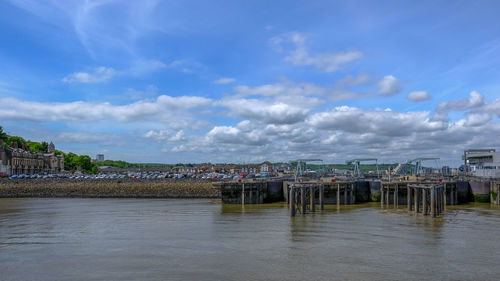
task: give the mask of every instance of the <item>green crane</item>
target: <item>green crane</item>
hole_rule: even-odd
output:
[[[415,173],[413,174],[417,175],[421,174],[423,172],[422,161],[426,161],[435,160],[437,164],[437,160],[441,159],[440,158],[426,157],[425,157],[420,157],[422,158],[417,158],[410,160],[407,161],[406,165],[409,166],[413,163],[415,163]]]
[[[307,169],[307,162],[321,162],[324,160],[320,159],[296,159],[298,160],[293,160],[289,162],[290,164],[295,165],[296,165],[295,176],[295,181],[297,181],[297,177],[304,175]]]
[[[362,176],[360,167],[360,163],[362,162],[375,161],[377,172],[377,177],[379,176],[378,163],[378,159],[374,158],[364,158],[360,159],[356,159],[348,160],[346,162],[347,165],[353,165],[353,175],[359,177],[361,177]]]

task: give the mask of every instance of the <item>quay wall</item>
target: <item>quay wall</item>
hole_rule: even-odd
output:
[[[213,188],[211,180],[193,179],[126,179],[21,179],[17,180],[9,179],[0,179],[0,198],[41,197],[90,198],[220,198],[220,193],[217,189]]]

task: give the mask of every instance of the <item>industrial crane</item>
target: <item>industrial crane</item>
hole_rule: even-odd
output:
[[[374,158],[366,158],[362,159],[357,159],[347,160],[346,163],[348,165],[354,165],[353,174],[355,176],[361,177],[362,176],[360,167],[360,163],[363,162],[371,161],[375,161],[377,172],[377,177],[379,176],[378,163],[377,164],[378,159]]]
[[[296,164],[295,179],[295,181],[297,181],[297,177],[304,175],[305,172],[307,167],[307,162],[321,162],[324,160],[318,159],[296,159],[298,160],[294,160],[290,161],[290,164]]]
[[[415,163],[415,175],[418,175],[422,173],[423,169],[422,165],[422,161],[426,161],[433,160],[437,161],[441,158],[424,157],[420,157],[422,158],[411,159],[413,160],[408,160],[406,164],[409,168],[412,163]]]

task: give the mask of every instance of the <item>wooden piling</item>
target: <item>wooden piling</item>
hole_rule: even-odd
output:
[[[431,191],[431,215],[432,217],[436,217],[436,203],[435,205],[436,197],[436,191],[434,187],[432,187],[430,193]]]
[[[245,202],[245,183],[243,183],[242,186],[241,198],[241,202],[244,206]]]
[[[443,205],[443,209],[444,209],[447,203],[447,183],[444,183],[444,191],[443,202],[444,200]]]
[[[381,200],[381,206],[383,209],[384,205],[384,187],[382,183],[381,182],[380,192],[381,198],[380,196]]]
[[[428,212],[427,208],[428,204],[427,206],[427,190],[423,188],[422,191],[422,213],[425,215],[427,215],[427,210]]]
[[[450,197],[449,205],[454,205],[454,187],[453,183],[450,187],[450,194],[449,199]]]
[[[319,197],[320,210],[324,210],[324,184],[321,184],[320,188]]]
[[[344,184],[344,205],[347,205],[347,199],[348,201],[347,192],[347,184]]]
[[[387,189],[385,193],[386,198],[385,203],[387,205],[391,204],[390,203],[390,185],[387,185]]]
[[[412,209],[412,201],[411,197],[412,197],[411,189],[409,185],[407,185],[407,205],[408,211],[411,211]]]
[[[397,182],[395,186],[394,197],[394,205],[396,209],[398,206],[398,198],[399,200],[398,195],[399,195],[398,188],[398,184]]]
[[[337,201],[337,205],[340,205],[340,184],[337,184],[337,192],[336,197]]]
[[[296,208],[295,190],[296,189],[292,186],[291,185],[290,190],[289,196],[290,212],[292,217],[295,216],[296,212],[295,208]]]
[[[351,183],[350,186],[350,203],[351,205],[355,203],[354,192],[354,184]]]
[[[419,200],[418,192],[417,188],[413,188],[414,190],[414,204],[415,212],[418,213],[419,211],[419,202],[418,198]]]
[[[307,205],[306,198],[306,192],[305,187],[301,187],[301,201],[300,199],[301,205],[301,211],[303,215],[306,213],[306,203]]]
[[[310,208],[311,212],[315,212],[315,188],[316,187],[312,186],[308,189],[310,189]]]

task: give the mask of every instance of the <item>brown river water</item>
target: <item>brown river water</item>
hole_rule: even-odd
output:
[[[223,205],[217,200],[86,199],[0,199],[0,280],[254,280],[500,280],[500,208],[489,204],[470,204],[447,208],[445,215],[441,218],[409,214],[403,205],[400,209],[389,208],[383,209],[376,203],[351,206],[327,206],[327,210],[311,215],[289,217],[285,203],[256,206]]]

